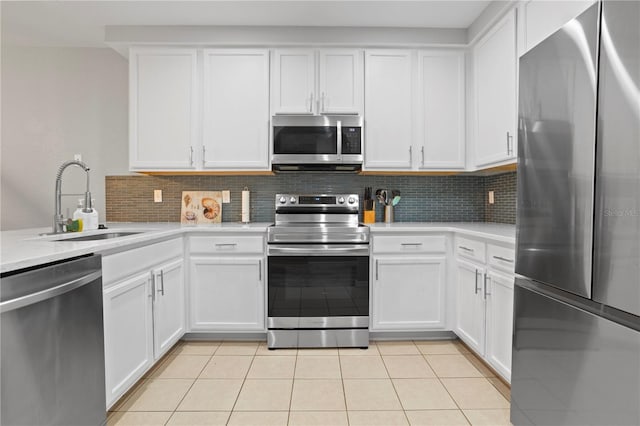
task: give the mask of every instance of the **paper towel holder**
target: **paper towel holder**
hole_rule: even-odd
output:
[[[248,224],[250,221],[250,192],[247,186],[245,186],[242,191],[242,198],[241,196],[242,201],[241,212],[241,223]]]

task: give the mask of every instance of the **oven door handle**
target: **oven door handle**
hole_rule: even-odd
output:
[[[303,245],[299,244],[284,245],[281,244],[277,245],[268,245],[268,255],[271,256],[369,256],[369,246],[361,244],[307,244]]]

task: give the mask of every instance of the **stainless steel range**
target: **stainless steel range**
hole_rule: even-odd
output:
[[[331,194],[311,195],[277,194],[275,201],[275,225],[268,228],[268,348],[314,347],[368,347],[369,301],[369,228],[359,224],[359,197],[355,194]]]

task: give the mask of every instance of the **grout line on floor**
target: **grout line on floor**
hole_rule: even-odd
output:
[[[292,381],[291,393],[290,391],[289,409],[287,415],[287,424],[288,426],[291,420],[291,412],[293,395],[295,384],[295,378],[296,372],[299,353],[299,348],[296,352],[296,356],[294,364],[294,367]]]
[[[234,411],[242,391],[247,379],[249,371],[250,371],[256,356],[254,352],[250,364],[242,380],[242,383],[235,400],[233,405],[230,411],[229,418],[227,422],[227,424],[231,417],[231,416]],[[257,349],[256,352],[257,354]]]
[[[348,413],[349,413],[347,402],[346,393],[346,389],[344,383],[344,378],[342,370],[341,356],[338,349],[338,358],[340,377],[343,393],[343,397],[344,401],[346,414],[347,418],[347,425],[350,425],[350,418]]]

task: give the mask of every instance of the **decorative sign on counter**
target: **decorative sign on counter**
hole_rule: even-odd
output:
[[[221,223],[222,217],[222,195],[221,191],[182,191],[181,214],[181,224],[202,224]]]

